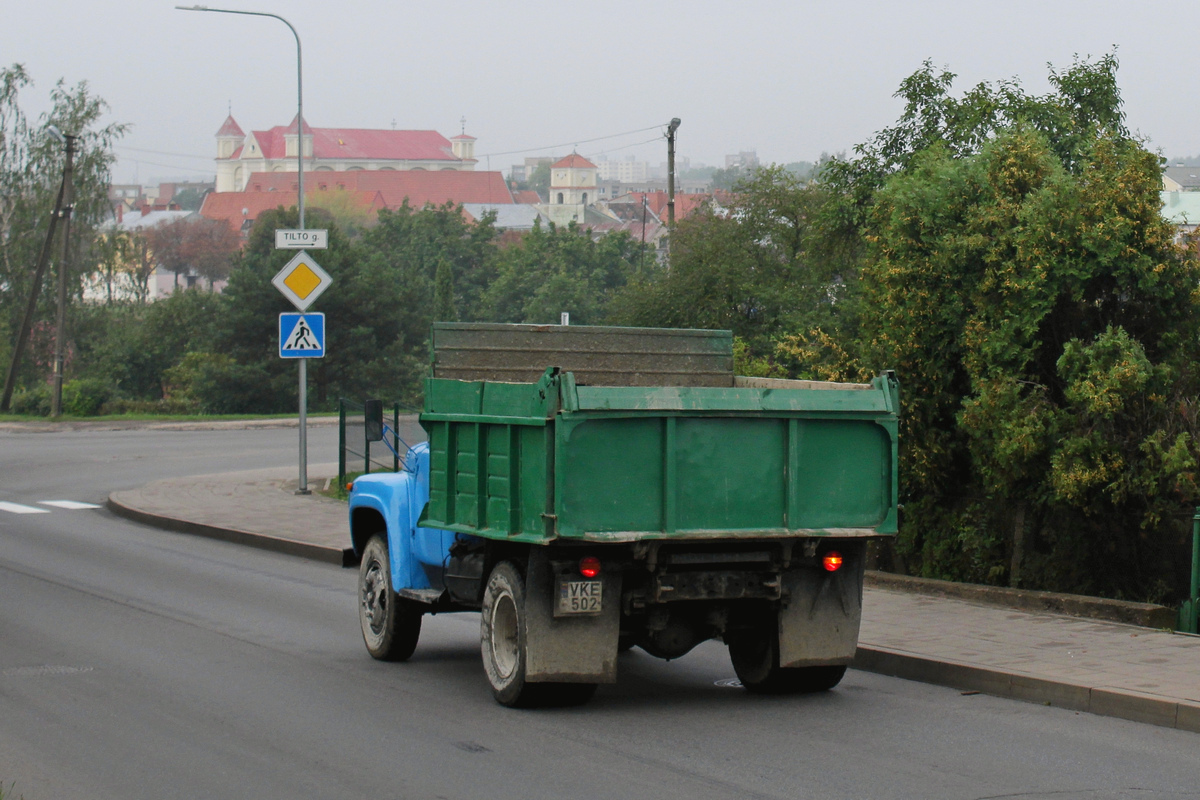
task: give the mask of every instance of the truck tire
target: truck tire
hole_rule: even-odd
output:
[[[368,651],[374,658],[384,661],[405,661],[413,654],[420,635],[422,610],[418,603],[399,597],[393,589],[389,554],[385,534],[376,534],[369,541],[364,549],[359,572],[359,616],[364,642]]]
[[[562,706],[582,704],[591,698],[596,689],[596,684],[564,683],[527,683],[526,678],[527,649],[526,638],[525,584],[520,572],[512,562],[504,561],[494,568],[487,582],[481,607],[481,648],[484,670],[496,700],[503,705],[516,708],[528,708],[547,705]]]
[[[747,691],[758,694],[778,694],[811,693],[830,690],[841,681],[847,669],[845,665],[826,665],[785,668],[779,667],[778,634],[775,628],[763,629],[740,633],[729,641],[729,652],[736,675]]]

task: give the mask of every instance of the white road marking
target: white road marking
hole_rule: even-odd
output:
[[[41,505],[45,505],[68,510],[79,510],[100,508],[100,506],[95,504],[65,500],[50,500],[46,501],[37,501]]]
[[[0,501],[0,511],[5,511],[17,514],[30,514],[51,513],[46,509],[32,507],[4,501]]]

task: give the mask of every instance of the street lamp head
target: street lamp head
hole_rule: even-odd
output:
[[[56,126],[51,124],[46,127],[47,132],[58,141],[64,145],[66,142],[66,138]]]
[[[209,10],[207,6],[203,5],[194,5],[192,6],[174,6],[178,10],[206,11]]]
[[[672,134],[676,131],[681,124],[681,120],[678,118],[673,118],[670,122],[668,128],[668,132]]]

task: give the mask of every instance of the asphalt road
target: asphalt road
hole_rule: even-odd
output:
[[[368,658],[357,630],[353,571],[195,537],[165,533],[118,519],[105,510],[52,508],[43,514],[0,514],[0,779],[6,799],[325,798],[937,798],[1200,798],[1200,738],[1194,734],[950,690],[852,671],[837,690],[818,696],[762,699],[720,684],[733,676],[723,647],[711,642],[676,662],[664,663],[636,650],[621,657],[621,683],[601,688],[592,704],[576,709],[513,711],[493,703],[479,664],[477,615],[428,617],[417,654],[408,664],[381,664]],[[164,476],[295,464],[295,430],[176,432],[138,431],[0,435],[0,500],[29,506],[48,499],[100,503],[108,492]],[[336,430],[310,431],[310,460],[333,461]]]

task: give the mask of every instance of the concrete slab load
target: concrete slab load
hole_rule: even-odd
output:
[[[1162,608],[1037,593],[1022,593],[869,574],[864,599],[864,617],[855,667],[894,676],[1200,733],[1200,637],[1153,627],[1169,619]],[[346,504],[316,494],[296,495],[295,469],[275,469],[161,480],[134,490],[112,493],[108,506],[118,514],[169,530],[198,534],[342,565],[351,565]],[[309,465],[310,486],[320,488],[336,471],[336,464]],[[1040,610],[1048,608],[1086,616]]]

